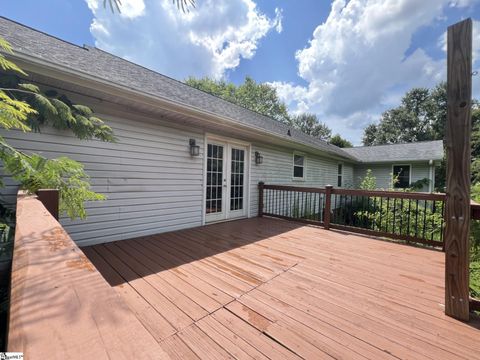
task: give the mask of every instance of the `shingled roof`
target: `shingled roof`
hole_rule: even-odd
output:
[[[263,130],[271,135],[291,140],[346,159],[355,160],[352,156],[338,147],[307,135],[275,120],[207,93],[151,70],[90,46],[78,46],[0,16],[0,35],[10,42],[15,52],[27,55],[34,64],[36,59],[74,70],[78,73],[96,77],[111,83],[182,104],[187,107],[191,107],[207,111],[250,127]]]
[[[410,143],[393,144],[385,145],[371,146],[347,148],[344,150],[354,157],[360,162],[369,163],[396,162],[397,161],[418,161],[441,160],[443,157],[443,143],[442,139],[437,141],[429,141]]]

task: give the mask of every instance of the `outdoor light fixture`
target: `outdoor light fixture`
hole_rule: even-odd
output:
[[[257,150],[255,153],[255,163],[258,165],[263,163],[263,157]]]
[[[199,156],[200,146],[196,145],[196,140],[194,139],[190,139],[189,142],[190,148],[190,152],[191,156]]]

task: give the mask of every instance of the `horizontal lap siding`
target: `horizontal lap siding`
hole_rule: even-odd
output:
[[[108,200],[99,202],[91,202],[87,204],[88,219],[84,220],[71,220],[63,216],[60,222],[79,245],[84,245],[118,240],[201,225],[202,218],[203,172],[203,155],[192,158],[189,154],[189,139],[193,137],[203,150],[203,134],[194,132],[174,129],[165,126],[102,116],[113,129],[118,139],[117,143],[106,143],[98,141],[80,141],[67,132],[59,132],[52,129],[43,129],[41,134],[12,131],[1,133],[11,145],[23,150],[36,152],[50,158],[67,156],[84,164],[86,172],[91,176],[92,190],[105,194]],[[14,203],[17,185],[12,179],[3,177],[6,186],[1,191],[7,202]]]
[[[376,177],[377,188],[382,189],[388,189],[392,187],[392,164],[368,164],[366,165],[360,165],[354,167],[354,183],[355,187],[359,187],[362,180],[365,176],[368,169],[372,169],[372,175]],[[429,172],[429,166],[427,162],[423,163],[411,163],[411,181],[412,183],[419,180],[430,177]],[[421,191],[428,191],[428,186],[425,186]],[[403,165],[400,162],[399,165]]]
[[[277,147],[268,146],[252,143],[250,186],[251,187],[250,206],[250,216],[256,216],[258,212],[258,182],[262,181],[267,184],[278,185],[288,185],[304,187],[323,187],[328,184],[337,185],[337,181],[338,161],[309,154],[305,154],[306,160],[306,177],[305,181],[293,180],[293,149],[289,149]],[[353,169],[351,164],[344,164],[344,187],[353,183]],[[263,157],[263,163],[259,165],[255,165],[255,151],[258,151]]]

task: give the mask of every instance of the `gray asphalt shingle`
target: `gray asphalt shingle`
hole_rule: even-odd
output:
[[[344,150],[361,162],[370,163],[390,162],[401,161],[417,161],[440,160],[443,158],[443,143],[442,139],[437,141],[430,141],[411,143],[394,144],[373,146],[348,148]]]
[[[358,147],[347,149],[343,149],[307,135],[286,125],[272,119],[189,86],[181,82],[93,47],[87,46],[78,46],[0,16],[0,35],[10,42],[16,52],[24,54],[44,61],[62,66],[80,73],[111,82],[120,86],[147,93],[151,95],[181,103],[185,106],[192,107],[215,114],[253,128],[262,130],[277,137],[291,140],[354,162],[385,162],[403,160],[440,160],[443,156],[443,149],[440,141],[367,147]]]
[[[189,86],[183,83],[108,53],[90,46],[78,46],[2,17],[0,17],[0,35],[10,42],[16,52],[25,54],[92,76],[126,87],[164,98],[219,115],[235,121],[240,124],[262,129],[276,136],[287,138],[337,156],[353,160],[350,155],[339,148],[324,141],[314,138],[277,121]]]

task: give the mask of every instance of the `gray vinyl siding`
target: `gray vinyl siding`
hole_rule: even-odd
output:
[[[122,118],[99,114],[113,129],[118,139],[117,143],[107,143],[95,140],[83,141],[76,138],[70,132],[44,128],[41,133],[23,133],[19,131],[1,131],[0,135],[4,136],[11,145],[26,152],[35,152],[49,158],[67,156],[82,163],[91,180],[92,190],[106,195],[108,200],[87,203],[88,218],[84,220],[72,220],[63,215],[60,220],[65,229],[80,246],[132,238],[202,225],[203,211],[204,132],[200,131],[173,128],[164,122],[143,122],[126,115]],[[293,149],[271,146],[254,143],[251,148],[250,196],[250,216],[257,216],[258,191],[257,186],[259,180],[271,184],[323,187],[328,184],[337,185],[337,168],[339,161],[306,153],[305,181],[293,180]],[[18,184],[9,177],[2,176],[5,186],[1,191],[3,197],[10,205],[15,203]],[[344,187],[350,187],[353,182],[353,166],[343,162]],[[191,157],[189,153],[189,138],[194,138],[200,147],[200,157]],[[254,154],[258,150],[264,158],[263,164],[255,165]]]
[[[372,169],[372,173],[376,178],[377,189],[388,189],[392,188],[392,166],[398,164],[390,163],[388,164],[369,164],[355,165],[354,170],[354,186],[358,188],[368,169]],[[397,163],[400,165],[411,165],[411,183],[426,178],[430,178],[430,167],[428,162],[420,163]],[[428,186],[425,186],[421,191],[428,191]]]
[[[80,141],[67,132],[61,132],[51,129],[42,129],[42,134],[24,133],[17,131],[1,132],[10,144],[22,150],[40,153],[49,158],[67,156],[83,163],[87,172],[91,176],[92,189],[108,196],[106,201],[92,202],[87,205],[88,218],[84,220],[71,220],[63,216],[60,221],[67,231],[79,245],[85,245],[118,240],[201,225],[202,219],[203,177],[203,150],[198,157],[190,157],[188,144],[189,138],[195,138],[199,146],[203,149],[203,134],[192,131],[179,130],[156,124],[140,123],[127,119],[113,118],[101,115],[113,129],[118,139],[118,143],[106,143],[98,141]],[[1,192],[9,203],[14,203],[17,185],[11,178],[3,178],[6,186]]]
[[[293,156],[295,149],[267,146],[261,144],[256,143],[252,144],[251,162],[250,187],[251,191],[250,200],[250,216],[256,216],[258,212],[258,184],[261,180],[266,184],[317,187],[323,187],[328,184],[337,185],[337,168],[339,161],[331,159],[320,157],[318,155],[304,154],[306,160],[305,173],[305,181],[299,180],[293,178]],[[353,182],[353,168],[351,164],[340,162],[343,163],[344,187],[350,187]],[[263,157],[263,163],[256,166],[254,155],[257,150]]]

